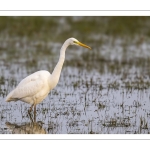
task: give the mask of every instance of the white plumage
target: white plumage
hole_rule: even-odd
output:
[[[6,98],[6,102],[17,101],[19,100],[27,103],[31,104],[31,108],[30,108],[29,112],[31,111],[33,106],[34,106],[34,111],[36,111],[36,104],[37,104],[43,101],[51,90],[56,86],[59,80],[60,75],[61,71],[65,58],[65,54],[66,48],[70,45],[77,45],[85,47],[91,49],[90,47],[80,42],[74,38],[68,38],[64,43],[60,51],[60,55],[59,60],[52,74],[51,74],[47,71],[44,70],[38,71],[28,76],[21,81],[16,88],[9,93]]]
[[[13,91],[9,93],[7,97],[6,96],[6,101],[8,102],[13,101],[20,100],[27,103],[31,104],[31,105],[35,103],[37,104],[41,102],[48,94],[49,92],[52,88],[50,83],[52,83],[51,80],[51,75],[48,71],[44,71],[44,70],[42,71],[38,71],[34,73],[23,79]]]

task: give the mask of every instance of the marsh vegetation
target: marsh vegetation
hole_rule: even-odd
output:
[[[70,134],[149,134],[150,132],[150,44],[150,17],[0,17],[0,107],[0,134],[25,133]],[[10,103],[6,103],[4,100],[6,96],[23,78],[32,73],[39,70],[47,70],[52,72],[59,58],[59,51],[64,41],[70,37],[74,37],[92,47],[93,51],[89,51],[80,47],[70,46],[66,52],[66,60],[64,64],[59,83],[55,89],[50,92],[48,96],[41,104],[37,105],[37,122],[33,124],[27,112],[29,105],[22,102]]]

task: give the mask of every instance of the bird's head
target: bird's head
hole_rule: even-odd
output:
[[[76,45],[81,46],[87,48],[91,50],[91,47],[88,46],[80,42],[76,39],[75,38],[71,38],[69,39],[70,41],[70,45]]]

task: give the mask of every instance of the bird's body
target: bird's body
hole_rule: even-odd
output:
[[[31,112],[33,106],[35,106],[44,100],[52,89],[55,88],[59,80],[60,75],[65,58],[65,54],[66,48],[70,45],[78,45],[91,49],[91,48],[81,43],[77,40],[74,38],[69,38],[69,39],[65,41],[60,51],[60,55],[59,60],[51,75],[47,70],[44,70],[38,71],[28,76],[21,81],[15,89],[8,94],[6,98],[6,102],[16,101],[20,100],[24,102],[28,103],[32,105],[30,109]],[[36,110],[36,107],[35,108]]]
[[[15,89],[8,94],[7,99],[6,97],[7,102],[11,101],[15,101],[20,100],[24,102],[28,103],[32,105],[35,103],[37,104],[41,102],[42,100],[46,98],[46,97],[52,88],[53,89],[55,85],[53,84],[52,83],[52,78],[51,80],[52,75],[47,71],[43,70],[42,71],[38,71],[28,76],[21,81]]]

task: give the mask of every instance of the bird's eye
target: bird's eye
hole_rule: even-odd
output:
[[[78,42],[74,41],[72,42],[76,43]]]

